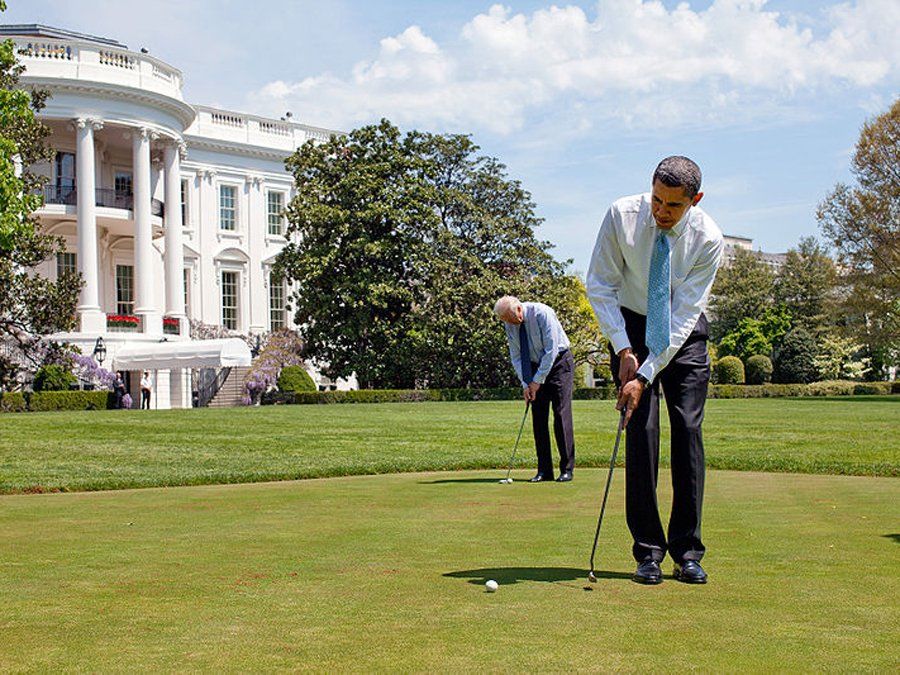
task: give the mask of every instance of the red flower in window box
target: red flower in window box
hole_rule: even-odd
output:
[[[133,315],[107,314],[107,325],[111,327],[137,327],[140,323],[140,318]]]

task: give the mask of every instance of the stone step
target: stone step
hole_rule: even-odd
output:
[[[228,407],[235,407],[241,405],[241,400],[243,393],[243,384],[246,374],[250,371],[250,367],[236,367],[231,369],[230,373],[220,389],[210,402],[209,407],[221,408]]]

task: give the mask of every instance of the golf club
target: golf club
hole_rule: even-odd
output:
[[[523,430],[525,422],[527,418],[528,412],[530,405],[530,401],[527,401],[525,410],[512,454],[509,461],[508,471],[505,478],[500,480],[499,483],[504,484],[509,484],[514,481],[510,478],[511,467],[512,468],[517,449]]]
[[[620,442],[622,432],[625,426],[626,408],[623,408],[619,421],[615,443],[610,462],[605,490],[594,538],[590,559],[590,570],[588,576],[589,581],[593,583],[597,583],[597,578],[594,573],[594,558],[606,505]]]

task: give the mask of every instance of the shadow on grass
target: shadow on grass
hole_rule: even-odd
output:
[[[418,484],[442,484],[465,483],[499,483],[500,479],[498,478],[447,478],[443,479],[439,479],[428,481],[418,481]]]
[[[492,578],[501,585],[515,584],[521,581],[559,582],[566,581],[586,580],[588,572],[586,568],[550,567],[508,567],[504,568],[485,568],[444,573],[444,577],[468,579],[468,583],[475,585],[482,585]],[[631,579],[632,575],[628,573],[608,571],[595,571],[595,576],[600,579]]]
[[[895,543],[896,543],[900,544],[900,533],[890,533],[892,534],[888,534],[882,535],[883,537],[891,540]]]

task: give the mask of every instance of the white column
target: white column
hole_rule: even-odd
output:
[[[251,176],[246,179],[248,196],[247,215],[247,248],[250,261],[247,273],[249,278],[249,303],[247,315],[249,319],[249,333],[264,333],[268,327],[268,299],[267,284],[264,276],[261,262],[264,254],[267,225],[265,213],[265,199],[262,186],[262,178],[258,176]]]
[[[94,131],[102,128],[102,122],[85,119],[76,119],[74,123],[76,130],[76,184],[77,206],[77,264],[84,281],[78,306],[81,333],[98,333],[106,330],[105,316],[99,306],[99,278],[96,209]]]
[[[165,273],[166,295],[166,315],[179,320],[179,334],[185,333],[184,278],[183,242],[181,202],[180,154],[184,144],[172,142],[166,144],[164,152],[165,190]]]
[[[143,333],[162,334],[161,315],[154,302],[153,292],[151,200],[150,177],[151,170],[150,155],[150,143],[157,136],[145,127],[133,133],[133,211],[135,228],[134,251],[135,301],[135,313],[143,318]]]

